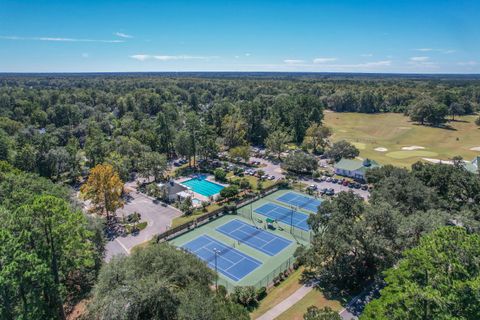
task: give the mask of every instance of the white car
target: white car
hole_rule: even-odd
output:
[[[270,180],[274,180],[275,179],[275,175],[274,177],[273,175],[268,178]]]

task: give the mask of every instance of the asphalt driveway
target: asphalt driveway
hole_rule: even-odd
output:
[[[134,190],[130,191],[130,199],[125,203],[124,208],[117,210],[117,217],[122,218],[123,214],[125,217],[133,212],[137,212],[141,214],[141,222],[145,221],[148,223],[147,227],[136,235],[130,235],[123,237],[118,237],[108,242],[106,248],[106,255],[105,260],[108,261],[115,255],[120,254],[129,254],[133,247],[149,240],[156,235],[167,230],[171,225],[172,220],[183,214],[179,210],[170,206],[166,206],[159,202],[155,202],[152,198],[145,195]]]

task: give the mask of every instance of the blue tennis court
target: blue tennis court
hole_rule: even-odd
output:
[[[293,192],[288,192],[277,198],[278,201],[299,207],[314,213],[317,213],[318,206],[322,205],[321,204],[321,201],[317,199],[309,197]]]
[[[295,227],[307,231],[310,229],[307,223],[308,215],[273,203],[267,203],[259,207],[254,210],[255,212],[265,216],[274,220],[276,220],[288,225],[292,224]]]
[[[217,271],[237,282],[263,264],[261,262],[251,257],[206,235],[202,235],[184,245],[181,247],[199,257],[202,260],[206,262],[211,269],[215,269],[215,251],[217,251]]]
[[[240,220],[234,219],[216,228],[216,230],[236,240],[249,246],[270,256],[274,256],[280,252],[293,242],[291,241],[264,230],[255,228],[255,227]]]

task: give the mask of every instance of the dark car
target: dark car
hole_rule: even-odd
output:
[[[332,183],[338,183],[338,179],[337,178],[333,178],[332,181]]]
[[[324,188],[320,190],[320,195],[325,195],[327,193],[328,189],[326,188]]]
[[[332,196],[336,193],[335,192],[333,188],[329,188],[329,190],[328,188],[325,194],[328,196]]]
[[[343,180],[343,186],[348,186],[349,185],[349,181],[345,180],[344,182]]]
[[[355,183],[354,186],[355,189],[360,189],[361,188],[361,184],[359,183]]]
[[[364,191],[368,190],[368,185],[362,185],[361,188],[361,190],[365,190]]]
[[[354,188],[354,183],[349,183],[348,187],[350,188]]]
[[[337,184],[338,183],[340,185],[342,185],[345,180],[344,179],[338,180]]]

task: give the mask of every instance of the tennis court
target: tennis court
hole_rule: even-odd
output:
[[[215,252],[217,252],[217,270],[229,278],[235,281],[239,281],[257,268],[263,264],[259,261],[239,251],[212,238],[204,234],[181,246],[183,248],[199,257],[202,260],[206,262],[211,269],[215,269]]]
[[[307,231],[311,230],[310,229],[307,223],[308,215],[294,210],[294,209],[287,208],[273,203],[267,203],[253,210],[257,213],[267,217],[281,222],[288,225],[292,225],[297,228]]]
[[[234,219],[216,228],[216,230],[224,234],[233,239],[237,240],[241,244],[245,244],[270,256],[274,256],[283,250],[293,242],[291,241],[264,230],[255,227],[237,219]]]
[[[322,205],[321,204],[321,201],[314,198],[309,197],[293,192],[288,192],[275,199],[279,201],[287,204],[296,206],[309,211],[313,213],[317,213],[318,206]]]

